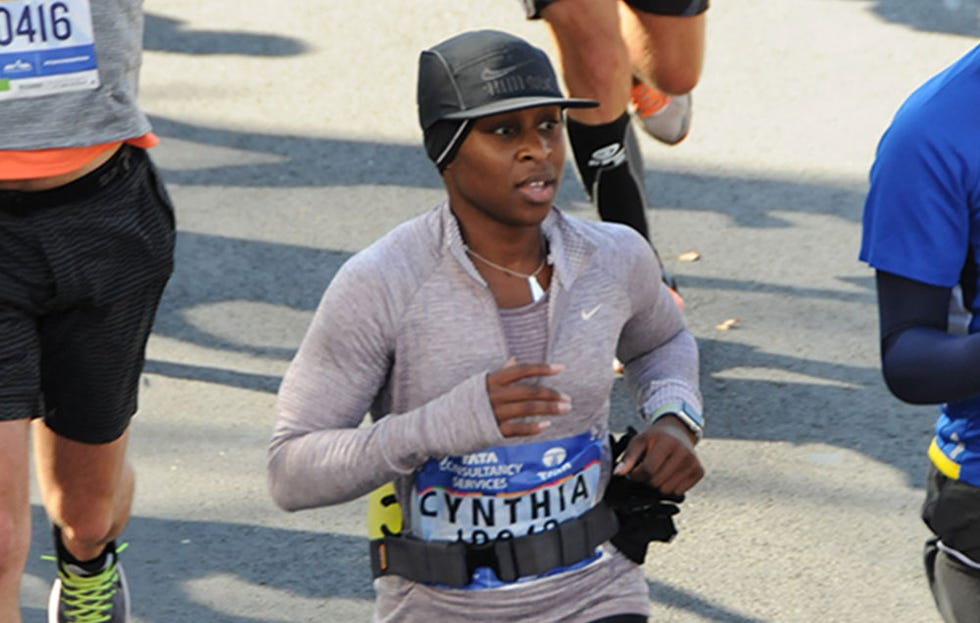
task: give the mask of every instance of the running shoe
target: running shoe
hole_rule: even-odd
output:
[[[94,574],[87,574],[79,566],[57,559],[58,577],[54,582],[49,598],[48,609],[48,623],[128,623],[130,619],[130,602],[127,584],[114,542],[107,545],[108,555],[104,568]],[[118,551],[126,549],[124,544]]]
[[[643,81],[635,80],[631,93],[631,99],[635,115],[641,122],[646,132],[661,142],[671,145],[681,142],[689,133],[692,113],[692,97],[690,93],[674,96],[663,93]]]

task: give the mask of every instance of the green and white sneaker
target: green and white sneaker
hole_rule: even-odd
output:
[[[48,623],[128,623],[130,619],[130,604],[128,588],[122,566],[119,562],[115,543],[107,544],[107,554],[106,563],[102,570],[89,575],[76,565],[57,559],[58,577],[54,582],[49,598],[48,609]],[[125,549],[124,545],[119,548],[120,552]]]

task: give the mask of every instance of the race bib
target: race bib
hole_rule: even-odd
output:
[[[91,12],[89,0],[0,0],[0,101],[33,97],[71,91],[96,89],[99,85]]]
[[[470,454],[429,460],[416,474],[416,483],[413,492],[413,535],[428,541],[464,541],[470,543],[480,543],[499,538],[518,537],[554,528],[559,524],[582,515],[594,507],[601,497],[599,491],[602,443],[587,432],[573,437],[521,445],[493,447]],[[489,568],[477,569],[469,589],[493,588],[504,585]],[[573,567],[553,569],[546,576],[565,571]],[[592,562],[595,557],[574,565],[579,567]]]

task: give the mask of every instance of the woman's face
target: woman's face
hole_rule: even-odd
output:
[[[446,168],[443,175],[450,197],[450,204],[459,218],[469,215],[510,226],[537,226],[547,216],[556,196],[565,157],[562,116],[559,106],[543,106],[474,119],[472,128],[462,143],[456,156]]]

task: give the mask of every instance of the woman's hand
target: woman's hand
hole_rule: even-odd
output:
[[[661,493],[669,495],[682,495],[703,478],[705,471],[694,449],[695,438],[693,434],[683,422],[672,415],[666,415],[631,440],[622,458],[615,468],[614,474],[625,475],[630,479],[657,488]]]
[[[525,379],[552,376],[562,371],[564,366],[557,364],[517,364],[513,358],[487,376],[487,389],[492,408],[501,433],[505,437],[531,436],[539,433],[552,424],[549,420],[527,419],[561,415],[569,412],[571,408],[570,396],[543,385],[519,383]]]

